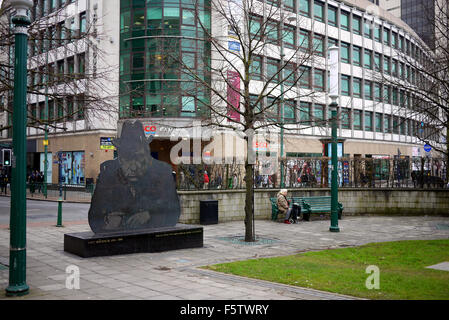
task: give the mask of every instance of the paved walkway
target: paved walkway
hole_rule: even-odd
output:
[[[329,233],[330,220],[319,220],[290,225],[268,221],[256,221],[256,233],[262,241],[255,245],[249,245],[230,241],[237,236],[244,236],[244,223],[240,221],[204,226],[204,248],[198,248],[164,252],[92,258],[85,259],[63,252],[63,238],[65,233],[90,231],[87,222],[74,223],[60,229],[51,225],[28,226],[27,243],[27,282],[30,287],[30,295],[18,298],[5,298],[4,291],[8,284],[8,270],[3,265],[8,263],[9,249],[9,230],[0,228],[0,299],[192,299],[198,300],[211,299],[237,299],[241,300],[258,299],[262,300],[277,299],[354,299],[350,297],[313,290],[223,274],[205,270],[197,267],[216,263],[246,259],[293,254],[304,251],[362,245],[366,243],[397,240],[449,238],[449,217],[346,217],[339,222],[341,233]],[[78,266],[80,273],[80,289],[66,289],[66,268],[71,265]]]

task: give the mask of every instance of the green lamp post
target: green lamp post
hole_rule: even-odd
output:
[[[27,44],[28,38],[27,29],[31,22],[26,12],[33,6],[33,1],[29,0],[10,0],[10,6],[16,12],[11,21],[15,24],[15,49],[13,115],[13,153],[12,166],[11,197],[10,220],[10,248],[9,271],[9,285],[6,289],[6,296],[19,296],[29,294],[29,288],[26,282],[26,134],[27,112]]]
[[[329,50],[330,81],[329,88],[329,96],[331,99],[330,110],[331,108],[332,127],[331,158],[331,166],[332,170],[331,183],[331,221],[330,232],[339,232],[340,230],[338,226],[338,165],[337,142],[337,99],[339,95],[339,75],[338,71],[339,53],[339,48],[333,45]]]

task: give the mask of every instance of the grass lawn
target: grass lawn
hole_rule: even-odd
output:
[[[288,256],[257,259],[207,266],[206,268],[216,271],[292,285],[348,295],[372,299],[407,299],[411,300],[422,299],[449,299],[449,272],[424,268],[442,262],[449,262],[449,239],[443,240],[418,240],[374,243],[352,248],[332,249],[315,252],[309,252]],[[366,289],[365,283],[370,274],[366,273],[366,268],[370,265],[376,265],[380,271],[380,289]]]

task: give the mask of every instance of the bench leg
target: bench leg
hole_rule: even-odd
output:
[[[338,213],[338,219],[341,220],[342,218],[342,213],[340,210]]]
[[[308,221],[310,221],[310,213],[303,213],[303,220]]]

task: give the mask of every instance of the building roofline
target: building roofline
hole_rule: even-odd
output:
[[[377,11],[379,19],[384,19],[385,21],[403,29],[412,36],[419,41],[422,46],[429,50],[431,49],[428,46],[420,36],[407,24],[401,19],[390,13],[386,10],[375,4],[367,0],[337,0],[337,1],[345,4],[351,7],[354,7],[361,10],[365,12],[370,7],[375,7]]]

